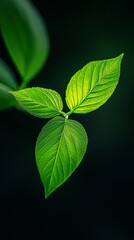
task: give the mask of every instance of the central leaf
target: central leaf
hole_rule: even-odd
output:
[[[36,146],[36,159],[38,168],[45,190],[45,196],[47,197],[57,188],[67,180],[69,176],[73,173],[81,161],[86,151],[87,144],[88,140],[86,132],[83,126],[79,122],[61,117],[55,117],[46,124],[39,135]]]

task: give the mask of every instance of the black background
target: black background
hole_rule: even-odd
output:
[[[134,81],[133,77],[134,41],[134,10],[132,1],[122,2],[121,3],[110,1],[84,1],[74,2],[65,1],[65,2],[33,0],[34,4],[44,19],[48,30],[51,45],[50,52],[47,62],[42,70],[29,85],[46,87],[57,90],[64,100],[66,86],[72,75],[89,61],[115,57],[124,52],[124,57],[122,63],[120,81],[118,86],[115,92],[105,105],[90,114],[82,115],[72,115],[72,118],[81,122],[85,128],[88,134],[89,140],[87,151],[83,160],[80,165],[70,178],[45,201],[43,186],[40,180],[39,174],[36,166],[34,150],[36,139],[41,129],[47,121],[35,118],[30,115],[22,113],[14,109],[0,111],[0,170],[1,228],[1,239],[5,239],[10,238],[19,240],[32,239],[57,239],[112,240],[134,240],[134,168],[133,145],[133,130],[134,110],[133,97]],[[2,38],[0,39],[0,55],[11,67],[15,71],[14,67],[4,45]],[[64,110],[67,110],[66,105]]]

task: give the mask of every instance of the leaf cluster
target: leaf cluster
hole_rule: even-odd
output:
[[[92,112],[102,106],[111,96],[116,88],[119,80],[120,74],[121,61],[123,56],[123,53],[114,58],[89,62],[72,76],[67,86],[65,96],[66,103],[69,109],[69,110],[66,114],[63,110],[63,103],[60,94],[54,90],[40,87],[25,88],[27,85],[41,69],[46,62],[49,50],[49,41],[47,31],[45,25],[36,9],[34,7],[30,2],[25,0],[21,1],[15,0],[1,0],[1,29],[4,41],[11,57],[22,79],[22,84],[18,87],[17,82],[13,74],[7,65],[0,59],[0,109],[17,105],[18,104],[26,111],[36,117],[43,118],[51,118],[43,128],[40,133],[37,139],[35,150],[36,161],[40,176],[45,189],[45,194],[46,198],[67,180],[78,166],[82,160],[86,152],[88,141],[88,136],[83,126],[77,121],[70,119],[69,116],[74,113],[84,114]]]

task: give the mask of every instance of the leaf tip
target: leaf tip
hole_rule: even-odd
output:
[[[13,95],[14,95],[14,91],[10,90],[8,92],[12,94]]]
[[[123,58],[124,54],[125,53],[123,53],[119,55],[121,59]]]
[[[121,53],[117,58],[121,61],[123,59],[124,53]]]
[[[11,91],[13,90],[9,91],[8,92],[15,97],[16,95],[16,91]]]
[[[46,195],[45,193],[45,199],[47,200],[49,196],[50,195]]]
[[[48,198],[50,195],[52,193],[46,190],[44,190],[45,199],[49,199]]]

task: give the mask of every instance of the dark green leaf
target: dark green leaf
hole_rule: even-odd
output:
[[[1,83],[7,86],[11,89],[12,89],[16,90],[18,86],[17,87],[17,82],[15,77],[13,73],[10,69],[2,59],[0,59],[0,83]]]
[[[3,109],[10,107],[14,105],[16,101],[15,99],[8,91],[12,90],[16,90],[17,88],[17,84],[16,79],[14,75],[7,65],[4,62],[4,61],[0,59],[0,110]]]
[[[0,6],[1,8],[1,27],[2,33],[5,43],[10,55],[12,58],[17,68],[21,75],[24,82],[27,83],[40,71],[44,64],[48,56],[49,44],[48,36],[47,31],[45,24],[37,10],[30,1],[26,0],[1,0]]]

